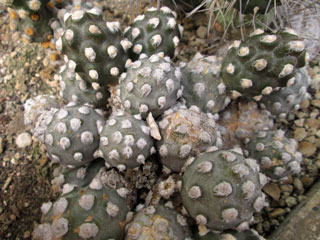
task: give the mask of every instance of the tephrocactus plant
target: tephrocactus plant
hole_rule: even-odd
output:
[[[69,6],[56,21],[62,21],[55,47],[65,54],[65,65],[60,72],[61,95],[68,105],[60,106],[52,97],[42,96],[29,101],[25,106],[26,124],[37,122],[33,132],[46,146],[48,157],[61,165],[54,182],[62,188],[63,195],[53,204],[48,202],[42,206],[43,222],[34,229],[33,240],[80,239],[207,239],[214,239],[217,229],[220,237],[245,239],[247,237],[260,238],[248,230],[254,213],[260,212],[266,204],[262,189],[269,179],[277,180],[300,171],[301,154],[296,151],[297,144],[275,128],[274,123],[293,109],[297,109],[301,101],[308,95],[306,91],[310,81],[304,68],[307,56],[303,41],[291,29],[284,29],[274,34],[256,29],[247,40],[234,42],[225,57],[196,55],[188,63],[176,64],[174,57],[182,34],[178,26],[176,14],[166,6],[148,9],[144,15],[138,15],[123,37],[118,21],[105,21],[101,10],[80,8],[76,9]],[[114,185],[120,179],[136,179],[118,188],[103,185],[103,179]],[[251,6],[242,1],[237,2],[244,4],[243,12],[252,11]],[[255,4],[262,11],[267,11],[271,6]],[[198,236],[192,237],[191,230],[196,228]],[[130,206],[126,197],[133,199]],[[171,203],[175,199],[180,199],[176,204]]]

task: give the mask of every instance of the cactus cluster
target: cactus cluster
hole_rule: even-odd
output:
[[[223,231],[221,237],[245,238],[253,233],[248,230],[254,213],[260,212],[266,204],[262,188],[269,179],[264,174],[274,181],[300,171],[301,154],[296,151],[296,143],[274,128],[272,116],[276,119],[295,108],[307,95],[306,91],[309,81],[303,68],[306,62],[306,54],[303,44],[295,33],[287,29],[273,34],[257,30],[246,40],[234,42],[225,59],[197,54],[190,62],[180,65],[172,59],[181,35],[175,13],[167,7],[153,8],[135,18],[133,25],[122,34],[119,22],[105,21],[101,11],[79,7],[64,12],[56,46],[65,56],[65,63],[60,72],[61,95],[68,104],[61,107],[42,97],[33,101],[41,102],[38,107],[32,102],[26,103],[26,122],[34,122],[38,118],[32,133],[46,145],[48,157],[61,164],[61,170],[53,181],[62,188],[63,195],[56,203],[43,204],[43,222],[34,229],[33,239],[194,239],[189,230],[197,226],[200,237],[210,237],[214,230]],[[147,207],[136,206],[138,201]],[[124,183],[128,178],[136,181]],[[231,229],[244,232],[236,233]]]

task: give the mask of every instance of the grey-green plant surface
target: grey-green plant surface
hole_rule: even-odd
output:
[[[174,66],[169,57],[164,57],[163,53],[159,53],[148,57],[144,54],[140,56],[140,59],[134,62],[128,67],[127,72],[122,74],[120,78],[120,98],[125,109],[127,111],[132,114],[141,114],[142,118],[146,118],[150,111],[155,119],[160,115],[166,110],[172,107],[182,95],[182,88],[180,83],[182,76],[180,68]]]
[[[122,112],[118,112],[109,118],[104,126],[100,135],[100,149],[107,164],[117,168],[122,171],[126,169],[130,169],[135,168],[142,164],[144,164],[150,155],[155,152],[155,148],[153,146],[153,140],[150,135],[150,129],[143,120],[137,116],[133,116]]]
[[[125,29],[125,36],[133,43],[133,47],[130,51],[130,55],[131,59],[136,60],[138,59],[140,54],[144,53],[148,56],[158,53],[163,52],[167,56],[172,57],[175,55],[176,47],[178,46],[182,32],[182,27],[177,25],[177,17],[176,13],[169,8],[164,6],[159,9],[153,7],[148,9],[146,13],[142,15],[137,16],[134,20],[133,25]]]
[[[104,107],[108,101],[107,101],[110,96],[110,94],[105,86],[101,86],[100,84],[96,82],[90,83],[90,80],[85,81],[79,74],[74,71],[74,69],[68,67],[68,65],[63,65],[60,71],[59,78],[61,89],[60,96],[68,102],[73,102],[77,104],[83,104],[87,103],[96,107]],[[87,76],[82,76],[85,77]]]
[[[254,212],[260,212],[265,205],[265,197],[261,190],[267,180],[265,176],[259,172],[259,166],[255,160],[244,157],[240,148],[226,151],[213,149],[209,152],[200,155],[191,161],[191,165],[187,167],[182,179],[182,187],[181,192],[183,204],[188,212],[196,221],[199,227],[207,226],[209,229],[218,230],[234,229],[241,231],[248,229],[250,222]]]
[[[53,161],[59,162],[63,165],[77,167],[85,164],[95,159],[96,158],[95,154],[99,146],[99,133],[102,129],[105,121],[98,110],[98,112],[88,105],[76,105],[72,103],[62,108],[54,110],[54,113],[49,115],[44,118],[45,124],[45,130],[41,139],[44,141],[48,155]]]
[[[256,159],[261,167],[261,171],[269,177],[274,180],[278,180],[287,176],[291,174],[296,174],[300,173],[301,169],[300,164],[302,160],[302,154],[297,151],[297,142],[291,138],[287,138],[282,130],[275,131],[262,131],[258,133],[255,137],[247,146],[249,152],[249,156]]]
[[[10,10],[11,24],[11,28],[18,30],[24,33],[23,36],[27,41],[34,42],[32,41],[41,42],[46,42],[51,40],[52,36],[52,30],[49,25],[50,20],[54,17],[54,4],[48,0],[30,0],[26,1],[20,0],[13,0],[9,1],[4,0],[0,1],[0,5],[8,6],[16,10]]]
[[[226,87],[221,78],[220,74],[222,58],[218,58],[215,56],[209,56],[205,57],[198,52],[189,63],[183,68],[183,72],[184,76],[182,79],[183,91],[183,96],[186,100],[186,104],[189,106],[195,105],[199,107],[202,112],[207,112],[214,113],[218,112],[222,110],[229,104],[230,100],[226,92]]]
[[[156,142],[157,149],[160,155],[160,159],[162,164],[171,170],[177,172],[181,172],[185,163],[189,157],[193,157],[205,151],[209,147],[218,145],[220,148],[221,144],[220,134],[217,130],[214,116],[210,114],[206,114],[201,112],[198,107],[194,106],[187,109],[186,107],[173,110],[170,109],[163,114],[159,123],[159,127],[161,136],[161,140]]]
[[[72,185],[78,187],[85,187],[91,183],[93,179],[98,173],[101,168],[105,168],[105,163],[104,159],[100,158],[98,158],[80,167],[69,169],[71,168],[63,167],[63,168],[61,172],[62,176],[63,174],[64,182],[62,183]]]
[[[126,216],[129,210],[124,199],[114,190],[104,186],[91,183],[89,187],[81,188],[75,188],[69,193],[62,196],[54,203],[49,202],[42,205],[41,209],[44,216],[44,221],[33,230],[33,240],[41,240],[45,239],[49,240],[64,239],[68,240],[89,239],[95,239],[100,240],[111,239],[120,240],[123,238],[125,221]]]
[[[261,98],[260,102],[260,106],[267,110],[271,112],[272,115],[278,117],[282,118],[286,118],[288,113],[289,113],[293,110],[298,110],[300,107],[300,103],[310,95],[307,92],[307,88],[311,83],[311,79],[308,74],[306,68],[298,69],[294,77],[293,77],[287,82],[287,86],[279,89],[280,90],[273,91],[270,95],[266,95]]]
[[[274,34],[267,33],[260,29],[256,29],[245,41],[234,41],[222,63],[221,75],[225,84],[232,94],[234,99],[242,95],[247,98],[253,98],[258,101],[264,95],[268,95],[280,87],[284,87],[291,78],[295,75],[296,69],[303,67],[307,61],[307,55],[303,42],[296,34],[293,30],[289,29],[281,30]]]
[[[233,230],[228,230],[221,233],[217,233],[209,232],[203,236],[200,236],[199,232],[198,232],[195,234],[194,235],[195,240],[266,240],[256,232],[252,230],[247,230],[240,232]]]
[[[181,215],[175,211],[166,207],[159,205],[155,206],[151,205],[138,211],[131,222],[126,226],[126,231],[125,240],[144,240],[146,239],[151,240],[166,239],[187,240],[191,240],[190,233],[188,227],[187,220]]]
[[[65,30],[57,41],[56,46],[58,50],[67,55],[68,59],[73,61],[72,67],[81,75],[85,75],[88,80],[92,83],[97,83],[103,86],[110,85],[114,85],[118,83],[118,78],[125,69],[125,65],[128,59],[127,52],[132,45],[130,41],[122,37],[119,22],[105,22],[100,12],[94,9],[88,10],[78,10],[69,15],[65,13]]]
[[[259,131],[272,129],[274,125],[274,122],[271,115],[268,111],[260,109],[257,103],[253,101],[240,101],[238,102],[233,102],[226,110],[221,113],[218,121],[219,129],[221,133],[221,138],[223,143],[222,146],[223,149],[229,149],[235,146],[238,146],[244,148],[246,143],[248,143],[251,139],[255,137],[256,133]]]

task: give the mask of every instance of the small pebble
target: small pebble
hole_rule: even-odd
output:
[[[306,132],[305,128],[296,128],[294,132],[294,139],[300,142],[301,141],[307,136],[307,132]]]
[[[304,190],[303,184],[301,180],[299,178],[295,178],[293,182],[295,192],[300,195],[303,194]]]
[[[25,132],[24,132],[20,134],[19,134],[16,139],[16,143],[19,149],[20,148],[24,148],[31,145],[32,141],[31,135],[29,133]]]
[[[300,142],[299,145],[299,151],[306,157],[312,156],[315,152],[316,152],[317,148],[315,145],[315,144],[309,142],[303,141],[305,142]]]
[[[205,39],[207,35],[207,28],[203,26],[200,26],[197,30],[197,36],[202,39]]]
[[[281,192],[285,192],[292,193],[293,189],[293,186],[291,185],[285,184],[287,185],[282,185],[280,186]]]
[[[289,207],[293,207],[298,204],[296,198],[292,197],[288,197],[286,200],[287,206]]]
[[[0,153],[2,153],[4,149],[4,144],[3,139],[4,138],[0,137]]]
[[[285,209],[281,208],[278,208],[276,209],[268,215],[270,216],[268,217],[272,218],[276,218],[285,214],[286,214],[286,213]]]
[[[319,99],[315,99],[311,101],[311,105],[315,106],[316,107],[320,108],[320,100]]]
[[[278,185],[275,183],[271,182],[267,184],[266,184],[263,189],[263,190],[267,195],[271,196],[274,200],[278,201],[280,197],[280,189]]]

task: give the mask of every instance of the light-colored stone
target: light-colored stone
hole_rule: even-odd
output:
[[[19,149],[20,148],[24,148],[31,145],[32,141],[31,135],[29,133],[25,132],[24,132],[20,134],[19,134],[16,139],[16,143]]]
[[[197,36],[202,39],[205,39],[207,35],[207,28],[203,26],[200,26],[197,30]]]
[[[311,104],[316,107],[320,108],[320,100],[319,99],[315,99],[311,101]]]
[[[311,156],[316,152],[317,148],[315,144],[305,141],[304,142],[300,142],[299,145],[299,151],[306,157],[307,157]]]
[[[305,128],[296,128],[294,132],[294,139],[298,141],[301,141],[307,136],[307,132],[306,132]]]

